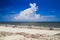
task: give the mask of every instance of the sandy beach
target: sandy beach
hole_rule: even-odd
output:
[[[30,28],[32,29],[26,28],[20,28],[14,27],[16,28],[10,27],[6,27],[0,26],[0,40],[60,40],[60,31],[50,30],[42,30],[38,29],[40,30],[36,29],[34,29]]]

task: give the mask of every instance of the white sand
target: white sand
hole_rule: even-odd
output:
[[[56,31],[50,30],[40,30],[32,29],[22,28],[18,28],[6,27],[1,27],[0,25],[0,31],[10,32],[14,33],[18,33],[22,32],[32,34],[42,34],[53,35],[59,33],[60,33],[60,31]]]
[[[17,33],[21,33],[22,32],[30,34],[40,34],[44,35],[44,34],[52,36],[53,35],[60,33],[60,31],[47,30],[40,30],[34,29],[22,28],[16,28],[8,27],[4,27],[0,26],[0,32],[6,32]],[[13,35],[4,37],[3,38],[2,40],[20,40],[21,37],[22,39],[23,40],[24,40],[25,37],[21,35]],[[25,40],[27,40],[26,38]],[[35,39],[34,38],[34,40],[35,40]],[[36,38],[36,40],[37,40],[37,39]]]
[[[10,36],[4,37],[3,40],[18,40],[23,39],[24,36],[20,35],[12,35]]]

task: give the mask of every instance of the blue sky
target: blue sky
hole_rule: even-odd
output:
[[[34,21],[38,21],[40,22],[43,21],[41,22],[45,21],[49,22],[47,21],[52,22],[54,21],[57,22],[55,21],[60,22],[60,0],[0,0],[0,22],[3,21],[1,22],[8,21],[29,21],[33,22]],[[32,6],[31,7],[31,5],[32,5]]]

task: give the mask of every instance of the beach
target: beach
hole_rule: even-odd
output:
[[[60,31],[52,30],[45,30],[39,29],[27,28],[22,28],[14,27],[16,28],[12,27],[8,27],[0,26],[0,40],[60,40]]]

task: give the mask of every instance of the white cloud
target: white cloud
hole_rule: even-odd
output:
[[[31,4],[33,3],[28,4],[30,5],[30,8],[28,8],[22,11],[16,16],[13,18],[18,21],[22,20],[31,21],[40,21],[53,20],[54,18],[54,16],[43,16],[39,14],[36,13],[37,9],[38,11],[38,6],[36,6],[36,3]]]

